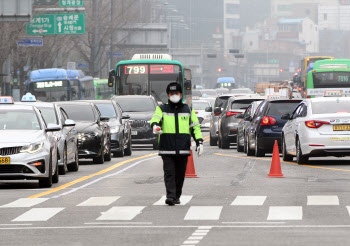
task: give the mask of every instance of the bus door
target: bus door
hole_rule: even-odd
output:
[[[70,81],[71,87],[71,96],[72,100],[81,100],[82,98],[82,91],[81,86],[79,80],[75,79],[71,79]]]

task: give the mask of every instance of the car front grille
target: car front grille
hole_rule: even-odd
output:
[[[131,122],[130,120],[131,126],[131,127],[136,128],[142,128],[146,126],[148,124],[146,120],[132,120]]]
[[[0,174],[11,173],[33,173],[33,171],[26,167],[22,165],[15,165],[11,164],[11,165],[2,164],[1,166],[0,164]]]
[[[17,154],[19,153],[22,147],[7,147],[5,148],[0,148],[0,156],[5,156]]]

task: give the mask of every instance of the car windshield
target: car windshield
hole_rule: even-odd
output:
[[[271,103],[270,101],[269,107],[267,112],[267,116],[268,115],[282,116],[284,114],[292,114],[295,109],[297,106],[301,101],[272,101]]]
[[[115,109],[111,103],[110,104],[102,103],[104,104],[96,103],[96,105],[100,112],[102,116],[103,116],[111,118],[117,118],[117,117],[116,113],[117,114]]]
[[[212,96],[216,97],[217,95],[217,91],[215,90],[202,90],[200,91],[202,95],[202,96],[207,95],[208,96]]]
[[[225,96],[223,97],[218,97],[215,102],[215,106],[214,104],[215,107],[226,108],[228,102],[228,98],[229,100],[230,96]]]
[[[206,110],[204,109],[210,106],[208,102],[202,102],[196,101],[192,101],[192,105],[194,110]]]
[[[335,99],[334,102],[330,101],[316,102],[312,102],[312,113],[315,114],[324,114],[343,113],[350,113],[349,102],[348,100],[344,101],[346,100]]]
[[[37,107],[40,111],[44,119],[47,124],[51,123],[52,124],[58,124],[58,121],[56,115],[55,110],[52,106],[52,108],[49,108]]]
[[[233,101],[231,105],[231,109],[241,109],[243,110],[247,108],[252,102],[257,101],[256,99],[252,100],[237,100]]]
[[[115,98],[116,102],[120,105],[124,113],[125,112],[146,112],[155,111],[156,106],[151,98]]]
[[[64,105],[60,105],[66,112],[68,114],[69,118],[75,121],[81,121],[94,122],[96,121],[95,116],[93,112],[93,110],[90,104],[83,105],[77,104],[62,104]]]
[[[1,110],[0,113],[0,130],[39,130],[41,129],[39,121],[35,112],[36,111],[24,110]]]

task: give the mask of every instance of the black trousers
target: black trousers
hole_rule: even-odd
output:
[[[182,189],[185,177],[188,156],[162,156],[163,161],[164,179],[166,190],[166,197],[169,198],[175,199],[179,199],[182,193]]]

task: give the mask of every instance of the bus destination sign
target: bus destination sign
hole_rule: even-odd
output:
[[[151,65],[150,68],[150,73],[153,74],[170,74],[174,73],[174,65]]]
[[[148,69],[146,64],[146,66],[144,65],[141,65],[137,66],[125,66],[125,74],[148,74]]]
[[[63,81],[44,81],[42,82],[36,82],[36,85],[37,89],[49,88],[58,87],[62,87],[63,85]]]

